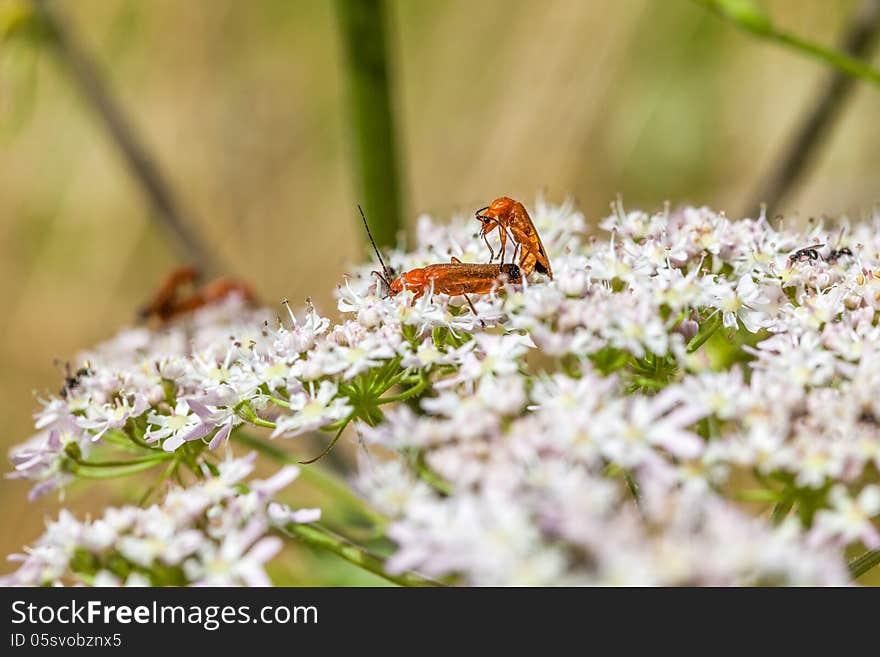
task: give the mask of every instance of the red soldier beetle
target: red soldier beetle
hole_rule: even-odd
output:
[[[488,241],[488,234],[498,228],[501,245],[499,262],[504,263],[506,245],[508,237],[514,241],[514,261],[519,248],[520,257],[518,265],[524,276],[529,276],[534,269],[554,279],[547,254],[539,235],[528,213],[522,203],[506,197],[498,197],[491,204],[476,211],[475,216],[481,223],[480,237],[483,239],[490,251],[490,263],[495,259],[495,253]]]
[[[396,276],[394,271],[386,266],[374,241],[362,208],[357,205],[370,241],[382,267],[384,275],[376,271],[372,272],[387,286],[390,296],[394,296],[406,290],[414,292],[414,300],[420,298],[429,290],[451,296],[463,296],[476,317],[478,314],[467,294],[485,294],[491,292],[506,278],[507,282],[517,284],[522,282],[520,268],[515,264],[479,264],[463,263],[453,256],[450,263],[435,264],[413,269]]]

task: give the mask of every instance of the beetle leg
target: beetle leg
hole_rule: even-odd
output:
[[[504,258],[506,254],[507,230],[502,226],[500,226],[500,239],[501,243],[500,256],[500,265],[504,265]]]
[[[463,294],[463,295],[471,309],[475,317],[481,320],[480,321],[481,326],[484,328],[486,327],[485,322],[481,319],[480,319],[475,307],[467,294]]]
[[[481,235],[486,245],[490,252],[490,264],[494,260],[495,256],[494,250],[491,246],[489,242],[488,238],[485,232],[481,232]]]

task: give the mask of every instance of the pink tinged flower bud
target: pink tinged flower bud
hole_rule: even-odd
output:
[[[687,318],[677,325],[672,331],[683,336],[686,341],[691,340],[697,333],[700,325],[695,321]]]

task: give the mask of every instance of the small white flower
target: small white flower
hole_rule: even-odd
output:
[[[298,435],[344,419],[351,413],[352,408],[344,397],[337,397],[338,391],[338,386],[328,381],[322,381],[315,392],[314,384],[310,384],[308,393],[304,392],[298,393],[290,399],[290,414],[286,414],[276,419],[276,427],[273,431],[272,436],[284,435],[290,437]]]
[[[816,515],[812,536],[816,541],[838,540],[847,546],[859,540],[869,549],[880,549],[880,532],[871,520],[880,514],[880,487],[872,484],[863,488],[857,498],[851,498],[843,486],[834,486],[828,496],[833,508],[820,510]]]
[[[734,289],[725,283],[718,284],[714,290],[714,306],[722,312],[724,326],[734,330],[738,328],[737,319],[750,333],[755,333],[767,323],[768,317],[762,309],[769,303],[769,299],[755,283],[750,275],[743,275]]]

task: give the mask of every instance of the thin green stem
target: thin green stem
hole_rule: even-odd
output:
[[[794,499],[789,496],[778,502],[774,507],[771,514],[771,521],[778,526],[788,515],[794,504]]]
[[[132,453],[143,454],[145,449],[152,453],[156,452],[158,448],[158,444],[154,445],[138,442],[125,432],[111,429],[105,432],[102,437],[102,441],[112,444]]]
[[[155,491],[161,486],[163,482],[170,478],[176,471],[179,465],[179,460],[175,457],[169,464],[157,481],[154,482],[143,494],[138,503],[138,507],[144,507],[146,503]]]
[[[298,538],[310,546],[329,551],[351,563],[363,569],[400,586],[413,587],[445,586],[443,583],[412,572],[393,574],[386,571],[386,560],[342,538],[315,524],[307,524],[289,523],[282,529],[286,534]]]
[[[757,4],[748,0],[693,0],[699,4],[706,7],[725,19],[761,38],[776,42],[831,66],[844,73],[853,77],[864,80],[880,87],[880,72],[865,61],[834,49],[826,47],[775,27],[770,19]]]
[[[78,465],[86,467],[97,468],[107,468],[126,467],[132,465],[144,463],[151,463],[169,460],[172,458],[171,453],[158,454],[129,459],[100,461],[95,462],[71,457]]]
[[[779,501],[779,494],[775,491],[767,489],[748,489],[733,493],[736,499],[749,502],[770,503]]]
[[[623,473],[623,478],[627,488],[637,506],[639,506],[641,502],[639,490],[638,486],[636,482],[628,471],[624,470]]]
[[[347,426],[349,422],[353,419],[354,415],[350,415],[332,424],[321,427],[323,431],[334,431]]]
[[[837,67],[829,75],[805,110],[802,118],[767,175],[761,177],[761,184],[745,209],[744,215],[754,216],[763,210],[766,216],[775,216],[777,206],[793,191],[799,181],[806,173],[841,117],[848,99],[856,87],[858,80]],[[868,61],[880,34],[880,0],[861,0],[853,9],[841,36],[838,47],[839,51],[847,55]]]
[[[328,454],[335,446],[340,439],[344,430],[347,425],[342,425],[339,429],[331,441],[323,451],[315,457],[311,459],[299,461],[299,464],[307,465],[316,462]]]
[[[687,344],[687,353],[694,353],[708,341],[720,327],[722,318],[720,312],[716,312],[706,321],[698,334]]]
[[[154,459],[149,461],[134,464],[126,467],[108,468],[99,467],[91,470],[90,466],[81,466],[77,464],[71,468],[72,473],[79,477],[87,479],[107,479],[132,475],[145,471],[154,467],[163,461]]]
[[[215,258],[215,251],[201,241],[201,232],[194,227],[182,210],[161,169],[146,147],[112,91],[99,64],[83,47],[77,34],[59,14],[54,3],[43,0],[32,0],[32,4],[46,29],[52,49],[91,109],[99,118],[111,141],[120,153],[129,171],[149,202],[154,217],[160,220],[173,236],[169,243],[178,248],[188,261],[195,263],[204,273],[221,271]]]
[[[707,417],[707,426],[709,439],[714,441],[720,439],[720,433],[719,422],[717,416],[712,414]]]
[[[396,395],[380,398],[377,403],[381,405],[391,403],[407,400],[420,394],[428,385],[428,378],[422,378],[417,384],[401,393]]]
[[[377,526],[383,526],[387,524],[388,519],[383,515],[369,506],[363,499],[356,495],[344,481],[316,465],[312,465],[300,469],[300,476],[307,482],[324,491],[335,499],[346,503],[353,509]],[[299,460],[282,449],[259,438],[240,430],[235,430],[231,437],[241,444],[251,448],[278,463],[299,465]]]
[[[850,562],[848,565],[852,578],[856,579],[880,564],[880,550],[871,550]]]
[[[414,468],[418,477],[435,489],[439,493],[444,496],[448,496],[452,494],[454,490],[452,485],[429,467],[425,459],[424,452],[419,450],[412,460]]]
[[[771,37],[778,42],[791,47],[813,58],[828,64],[853,77],[862,79],[880,87],[880,72],[866,62],[843,53],[809,41],[791,33],[782,31],[774,31]]]

